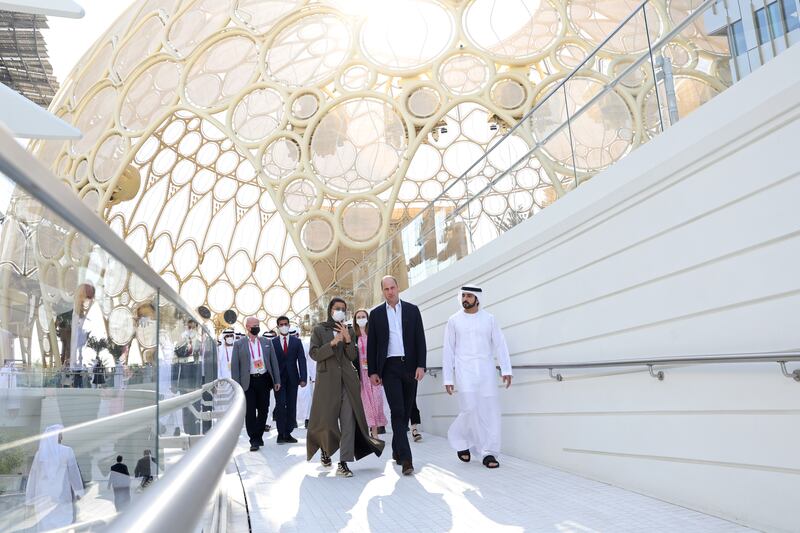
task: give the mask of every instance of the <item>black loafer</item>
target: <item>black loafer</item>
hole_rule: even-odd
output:
[[[288,436],[284,437],[284,442],[289,443],[296,443],[299,441],[291,435],[286,435]]]
[[[250,447],[250,451],[253,452],[260,450],[258,445],[251,445]]]

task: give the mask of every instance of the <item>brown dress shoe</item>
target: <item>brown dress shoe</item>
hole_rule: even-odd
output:
[[[408,475],[412,475],[414,472],[414,468],[411,460],[407,460],[409,461],[403,461],[402,466],[402,474],[407,476]]]

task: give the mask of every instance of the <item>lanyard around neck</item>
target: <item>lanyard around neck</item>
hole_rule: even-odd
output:
[[[252,349],[252,343],[251,343],[248,338],[248,345],[252,360],[256,360],[254,353]],[[262,359],[262,355],[260,343],[256,337],[256,342],[258,350],[258,359]]]

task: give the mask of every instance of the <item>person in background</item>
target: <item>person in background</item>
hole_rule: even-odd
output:
[[[217,376],[219,379],[231,377],[231,362],[233,350],[234,338],[234,329],[229,328],[222,331],[222,342],[218,349],[218,353]]]
[[[242,388],[245,394],[246,404],[245,424],[250,442],[250,451],[258,451],[259,447],[264,445],[263,437],[269,406],[269,389],[279,390],[281,386],[281,378],[277,360],[272,344],[265,338],[259,337],[260,327],[257,317],[248,317],[245,322],[248,333],[247,337],[235,342],[232,355],[231,376]]]
[[[119,512],[125,509],[130,502],[130,476],[128,468],[123,462],[123,456],[117,455],[115,464],[111,466],[109,476],[108,487],[113,489],[115,509]]]
[[[290,434],[297,426],[297,418],[296,413],[298,386],[304,388],[307,384],[307,376],[305,355],[301,341],[290,335],[289,318],[281,315],[277,320],[279,335],[271,340],[277,357],[281,378],[281,389],[275,392],[276,405],[275,409],[278,434],[277,439],[277,444],[290,443],[297,443],[297,439]]]
[[[145,449],[143,452],[143,456],[137,462],[134,472],[134,477],[141,480],[140,489],[146,488],[153,480],[154,462],[151,456],[151,450]]]
[[[92,388],[100,388],[105,385],[105,369],[101,359],[98,354],[95,359],[94,364],[92,370]]]
[[[361,384],[361,398],[372,438],[378,438],[378,427],[388,424],[384,413],[384,393],[382,385],[374,385],[370,380],[368,374],[367,349],[369,311],[360,308],[354,315],[354,331],[357,338],[356,342],[359,356],[359,364]]]
[[[37,518],[37,531],[45,531],[65,527],[74,522],[74,501],[84,496],[84,487],[80,471],[72,448],[61,444],[63,425],[58,424],[47,427],[39,442],[39,448],[34,457],[29,474],[25,500],[26,504],[34,506]]]
[[[299,332],[295,329],[293,329],[292,335],[298,338],[302,343],[306,359],[307,379],[307,386],[298,390],[297,415],[303,422],[304,428],[308,429],[308,424],[310,415],[316,376],[316,362],[310,356],[310,339],[300,339]]]
[[[328,305],[328,319],[314,326],[311,337],[310,355],[318,363],[318,374],[307,435],[307,460],[311,460],[319,448],[323,467],[332,466],[331,455],[339,450],[339,463],[336,476],[353,477],[347,463],[364,457],[372,453],[380,456],[384,446],[384,442],[370,437],[361,399],[357,366],[358,358],[353,331],[345,324],[346,314],[346,303],[340,298],[333,298]]]

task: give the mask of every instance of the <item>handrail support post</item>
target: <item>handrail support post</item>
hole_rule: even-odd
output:
[[[788,371],[786,367],[786,361],[778,361],[781,369],[782,374],[786,377],[792,379],[797,382],[800,382],[800,369],[796,369],[791,372]]]
[[[550,368],[548,369],[550,378],[555,380],[559,382],[563,381],[563,376],[559,373],[554,374],[553,369],[554,368]]]
[[[655,372],[652,364],[649,364],[648,367],[650,376],[660,381],[664,381],[664,372],[662,371]]]

